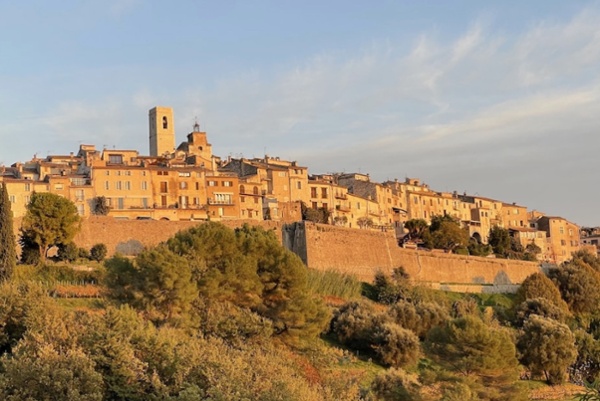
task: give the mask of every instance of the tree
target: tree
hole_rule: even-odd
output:
[[[557,269],[551,269],[549,273],[549,277],[558,287],[562,297],[566,302],[572,312],[577,315],[594,312],[600,305],[600,291],[597,290],[600,288],[600,279],[599,274],[584,262],[579,259],[575,259],[570,262]]]
[[[79,225],[80,219],[75,206],[71,201],[52,193],[34,193],[27,207],[27,211],[23,219],[21,232],[22,242],[26,238],[34,243],[38,246],[41,262],[45,261],[48,249],[53,245],[65,244],[71,241],[79,229]]]
[[[107,248],[105,244],[101,243],[97,244],[95,244],[90,250],[90,258],[93,260],[100,262],[106,257],[107,253]]]
[[[381,362],[389,366],[397,367],[401,367],[413,364],[418,360],[420,353],[420,345],[418,337],[411,331],[404,328],[394,323],[384,321],[374,327],[372,335],[373,343],[372,347]]]
[[[435,216],[432,218],[432,222],[429,228],[431,235],[434,248],[441,249],[451,252],[459,247],[463,248],[467,247],[469,240],[469,235],[467,230],[460,227],[460,223],[452,218],[451,216],[445,215],[443,216]]]
[[[373,225],[373,221],[371,218],[367,217],[361,217],[357,219],[357,222],[358,226],[362,229],[369,228]]]
[[[539,298],[543,298],[558,308],[567,311],[568,307],[562,298],[559,290],[549,278],[543,272],[538,272],[527,277],[522,283],[517,292],[515,299],[515,305],[519,305],[529,299]]]
[[[8,280],[11,277],[16,264],[16,244],[13,229],[13,218],[6,184],[0,186],[0,281]]]
[[[473,316],[467,316],[449,321],[443,326],[434,327],[428,334],[424,346],[426,353],[443,367],[460,375],[473,378],[479,385],[474,388],[479,394],[479,399],[502,400],[513,400],[522,399],[521,390],[514,384],[518,377],[518,364],[515,347],[509,333],[504,329],[492,326]]]
[[[389,309],[389,313],[394,321],[402,327],[410,330],[416,334],[420,339],[424,339],[431,328],[444,324],[449,318],[448,312],[437,303],[423,301],[421,302],[412,303],[404,300],[400,300]]]
[[[108,205],[107,199],[103,196],[99,196],[93,199],[93,204],[92,213],[96,215],[100,215],[105,216],[110,212],[110,208]]]
[[[398,400],[411,401],[418,401],[422,400],[419,390],[421,386],[416,376],[410,375],[401,369],[391,368],[376,376],[372,384],[372,390],[379,401],[394,401]]]
[[[511,239],[509,231],[506,229],[498,226],[494,226],[490,231],[488,239],[488,243],[492,246],[494,252],[497,256],[506,257],[509,253],[511,249]]]
[[[411,240],[414,240],[420,238],[423,232],[427,229],[428,225],[424,219],[410,219],[404,223],[404,228],[408,230],[408,235]]]
[[[564,382],[567,367],[573,363],[577,356],[577,349],[575,345],[575,339],[569,327],[563,324],[547,318],[535,315],[531,315],[524,325],[523,333],[519,338],[517,345],[521,355],[520,359],[522,364],[530,369],[534,375],[543,373],[546,379],[549,384],[559,384]]]
[[[153,322],[160,325],[168,322],[175,323],[188,319],[193,302],[197,297],[196,285],[193,281],[190,266],[184,258],[173,253],[164,244],[157,247],[140,253],[133,262],[117,255],[106,263],[107,271],[107,286],[111,297],[121,302],[127,303],[141,311]]]

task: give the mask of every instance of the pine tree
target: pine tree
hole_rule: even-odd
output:
[[[13,228],[13,222],[11,209],[6,184],[3,184],[0,189],[0,281],[5,281],[11,277],[16,263],[16,243]]]

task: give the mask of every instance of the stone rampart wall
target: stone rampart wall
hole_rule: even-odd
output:
[[[323,270],[332,269],[356,275],[361,280],[371,282],[375,274],[378,270],[390,275],[395,267],[403,267],[414,280],[443,288],[456,290],[460,287],[472,292],[491,292],[502,291],[513,292],[522,281],[531,274],[542,271],[538,263],[530,262],[490,258],[470,257],[434,251],[428,251],[403,249],[397,245],[394,233],[351,229],[307,223],[304,227],[306,238],[307,265],[312,268]]]

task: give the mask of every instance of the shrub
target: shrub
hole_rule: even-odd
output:
[[[389,313],[393,320],[402,327],[411,331],[416,334],[419,338],[424,339],[427,333],[431,328],[442,324],[450,318],[447,311],[436,303],[428,302],[418,302],[415,304],[402,300],[390,308]]]
[[[392,304],[401,299],[405,299],[410,297],[411,286],[409,282],[409,276],[402,267],[394,268],[391,278],[381,272],[376,273],[374,281],[374,287],[376,295],[378,301],[385,304]]]
[[[354,349],[359,350],[370,351],[373,338],[373,329],[377,313],[372,305],[363,301],[353,301],[344,305],[335,313],[331,323],[331,330],[336,336],[341,343],[349,346]]]
[[[97,244],[95,244],[90,250],[90,259],[93,260],[100,262],[105,259],[105,258],[107,254],[107,248],[105,244],[101,243]]]
[[[420,384],[414,375],[410,375],[401,369],[395,369],[391,368],[376,376],[372,384],[371,389],[377,399],[385,401],[394,401],[398,400],[409,401],[421,401],[422,398],[419,392]]]
[[[401,367],[413,364],[418,360],[420,353],[420,345],[418,337],[412,331],[405,329],[394,323],[384,322],[375,326],[372,333],[373,343],[372,347],[381,362],[387,365],[397,367]]]

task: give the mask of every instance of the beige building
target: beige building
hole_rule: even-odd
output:
[[[537,221],[537,225],[538,229],[545,232],[547,241],[545,252],[550,262],[558,264],[571,259],[573,253],[580,249],[580,232],[579,228],[576,224],[572,223],[561,217],[551,216],[542,216]]]

